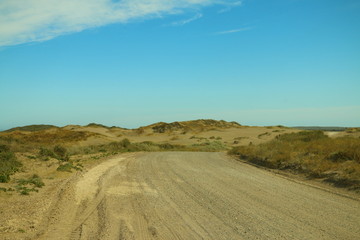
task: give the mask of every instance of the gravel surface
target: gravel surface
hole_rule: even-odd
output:
[[[129,157],[118,157],[106,161],[84,174],[65,189],[62,197],[53,209],[53,213],[46,229],[37,239],[170,239],[212,239],[216,240],[251,239],[360,239],[360,204],[359,200],[340,195],[334,192],[310,186],[300,181],[293,181],[265,170],[230,159],[223,153],[160,152],[139,154]]]

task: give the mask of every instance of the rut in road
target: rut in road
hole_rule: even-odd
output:
[[[49,239],[217,239],[327,239],[360,239],[360,204],[358,200],[344,197],[283,178],[264,170],[229,159],[222,153],[163,152],[142,154],[135,157],[121,158],[107,161],[86,173],[76,185],[71,208],[76,210],[72,217],[66,213],[58,219],[68,217],[66,227],[55,224],[49,228],[45,235]]]

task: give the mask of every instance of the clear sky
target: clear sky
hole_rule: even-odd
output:
[[[244,0],[240,1],[222,0],[60,0],[0,0],[0,129],[33,124],[52,124],[60,126],[94,122],[131,128],[160,121],[168,122],[203,118],[222,119],[248,125],[280,125],[360,126],[360,0]]]

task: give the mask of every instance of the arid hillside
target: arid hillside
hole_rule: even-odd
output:
[[[280,134],[299,131],[299,130],[279,126],[263,127],[257,127],[243,126],[235,122],[231,122],[212,120],[196,120],[192,121],[188,121],[167,123],[161,122],[135,129],[127,129],[119,127],[109,127],[99,124],[94,123],[84,126],[74,125],[70,125],[63,127],[58,127],[50,125],[36,125],[14,128],[0,133],[0,142],[5,142],[12,145],[48,145],[59,144],[67,146],[73,145],[85,146],[105,144],[115,141],[119,141],[126,138],[133,142],[138,142],[150,141],[156,143],[166,143],[186,145],[200,144],[213,141],[221,142],[227,146],[255,144],[264,142],[269,140]]]
[[[146,153],[133,153],[137,152],[166,152],[171,155],[157,155],[161,156],[187,156],[185,152],[228,152],[235,155],[234,159],[268,167],[303,173],[319,177],[340,186],[357,191],[359,184],[359,168],[357,147],[360,133],[359,129],[346,129],[346,131],[331,131],[318,133],[319,139],[308,138],[313,132],[279,126],[257,127],[241,125],[235,122],[208,120],[189,121],[168,123],[161,122],[135,129],[127,129],[119,127],[109,127],[99,124],[92,123],[85,126],[71,125],[60,127],[49,125],[34,125],[14,128],[0,133],[0,239],[25,239],[30,236],[35,239],[49,229],[48,223],[59,226],[58,221],[66,222],[69,218],[56,215],[69,212],[69,198],[73,192],[72,186],[88,171],[98,165],[107,164],[109,159],[126,158],[137,159]],[[227,160],[222,157],[215,161],[221,166]],[[156,162],[148,167],[158,167]],[[336,143],[336,152],[331,151]],[[159,164],[165,159],[158,158]],[[201,169],[193,169],[196,173]],[[169,152],[178,152],[173,155]],[[193,159],[196,164],[197,159]]]

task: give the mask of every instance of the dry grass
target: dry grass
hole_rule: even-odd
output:
[[[221,120],[220,121],[209,119],[198,119],[200,120],[187,121],[167,123],[161,122],[150,125],[144,128],[151,128],[154,133],[159,133],[172,132],[181,131],[183,135],[190,131],[193,132],[202,132],[217,129],[238,128],[242,126],[239,123],[235,122],[228,122]]]
[[[53,125],[27,125],[29,126],[19,127],[13,128],[6,131],[5,132],[22,131],[27,131],[31,132],[45,130],[53,128],[59,128]]]
[[[320,131],[301,131],[303,132],[280,135],[273,140],[259,145],[255,145],[234,147],[229,153],[238,156],[242,159],[264,166],[271,168],[282,169],[287,169],[299,173],[303,173],[312,178],[321,178],[328,182],[340,187],[346,187],[355,190],[360,190],[360,139],[348,137],[338,138],[330,138]]]
[[[0,144],[5,144],[11,147],[12,150],[16,152],[22,152],[31,151],[38,148],[43,147],[52,147],[56,145],[71,144],[77,143],[80,141],[86,141],[89,137],[99,135],[91,132],[79,131],[73,131],[62,129],[56,129],[52,131],[47,131],[45,130],[26,133],[17,131],[6,133],[0,134]]]
[[[25,142],[29,142],[45,144],[63,143],[74,142],[84,140],[86,140],[88,137],[96,135],[93,133],[76,131],[62,130],[57,130],[53,132],[40,131],[34,133],[30,135],[19,133],[17,135],[13,136],[12,137],[21,141]]]

